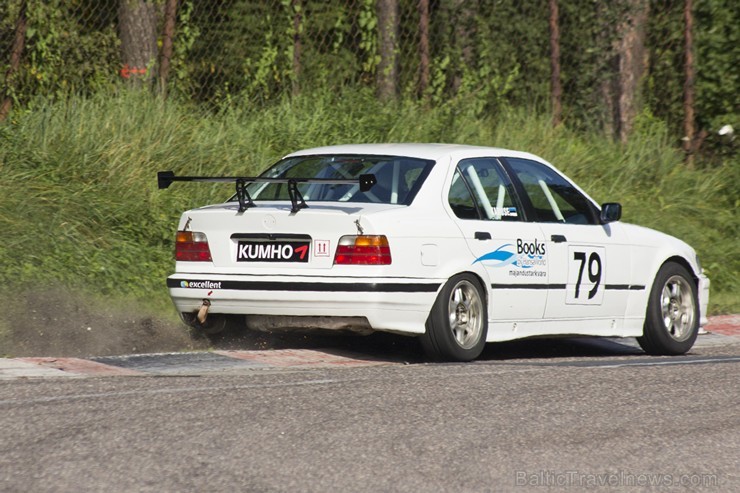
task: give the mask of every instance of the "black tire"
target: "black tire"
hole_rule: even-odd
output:
[[[696,285],[690,273],[682,266],[671,261],[662,266],[655,278],[650,294],[642,336],[637,338],[638,343],[646,353],[653,355],[675,355],[684,354],[690,350],[694,343],[698,334],[699,326],[699,305]]]
[[[445,284],[436,299],[426,323],[426,333],[420,337],[423,349],[431,359],[441,361],[471,361],[478,357],[484,349],[487,332],[487,302],[480,282],[474,275],[465,273],[454,276]]]

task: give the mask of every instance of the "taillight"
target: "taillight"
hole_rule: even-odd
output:
[[[178,231],[176,235],[176,241],[175,256],[177,261],[212,261],[212,259],[206,235],[200,232],[182,231]]]
[[[391,264],[391,254],[389,244],[385,235],[349,235],[340,237],[334,260],[334,264],[380,265],[387,265]]]

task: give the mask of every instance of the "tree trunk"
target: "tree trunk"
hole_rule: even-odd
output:
[[[21,57],[24,49],[27,24],[27,4],[26,0],[22,0],[16,24],[14,38],[11,50],[10,63],[9,67],[6,73],[5,82],[4,95],[2,103],[0,106],[0,121],[4,121],[7,117],[12,107],[12,94],[15,76],[20,66]]]
[[[619,56],[619,102],[618,135],[621,142],[626,143],[634,125],[634,121],[641,108],[641,89],[647,65],[646,60],[645,39],[649,5],[648,0],[628,0],[628,15],[625,21],[620,27]]]
[[[453,10],[453,19],[455,19],[454,35],[455,39],[453,41],[460,55],[459,65],[452,82],[452,89],[454,93],[458,92],[462,84],[463,73],[465,68],[472,67],[474,63],[474,49],[475,33],[476,29],[475,20],[478,10],[478,0],[453,0],[452,6]]]
[[[170,64],[173,53],[173,40],[176,22],[177,0],[167,0],[165,7],[165,15],[164,32],[161,51],[159,69],[159,74],[160,92],[163,98],[167,98],[167,86]]]
[[[426,94],[430,78],[430,59],[429,28],[430,24],[429,17],[429,0],[419,0],[418,6],[419,20],[419,94],[423,99]]]
[[[597,18],[601,21],[597,39],[597,47],[600,58],[599,71],[602,75],[600,82],[600,97],[602,113],[601,119],[605,134],[611,139],[616,139],[618,125],[618,103],[619,89],[616,75],[619,69],[619,60],[617,54],[617,44],[614,40],[617,31],[611,21],[610,5],[599,1],[596,6]]]
[[[626,143],[634,125],[634,121],[641,108],[641,89],[647,69],[647,51],[645,47],[646,28],[649,4],[649,0],[621,0],[621,3],[607,4],[598,3],[599,13],[604,25],[601,39],[607,52],[603,68],[606,75],[601,81],[601,94],[604,107],[604,128],[609,136]],[[616,12],[608,9],[624,10],[624,20],[616,26],[616,33],[611,31],[611,20]],[[606,40],[610,38],[615,38],[611,44]]]
[[[559,28],[559,19],[558,4],[557,0],[549,0],[550,19],[549,17],[550,35],[551,88],[551,99],[553,126],[558,126],[562,121],[562,89],[560,73],[560,51]]]
[[[692,0],[685,0],[684,11],[684,40],[685,44],[684,53],[684,69],[685,73],[684,88],[684,149],[686,153],[686,159],[687,165],[692,169],[694,165],[695,139],[695,123],[694,104],[695,96],[694,92],[695,76],[693,54],[693,27]]]
[[[398,47],[399,25],[399,9],[398,0],[377,0],[378,38],[380,60],[377,69],[377,83],[378,97],[383,101],[388,101],[396,99],[398,95]]]
[[[292,95],[297,96],[300,91],[301,57],[302,45],[301,39],[302,23],[302,14],[303,12],[301,0],[292,0],[291,4],[293,15],[293,48],[292,71]]]
[[[121,44],[123,66],[121,70],[122,77],[130,81],[135,85],[141,85],[143,81],[151,82],[154,71],[153,65],[157,57],[157,9],[154,1],[138,0],[120,0],[119,7],[119,33]]]

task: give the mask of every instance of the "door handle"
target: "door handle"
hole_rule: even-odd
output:
[[[552,235],[551,236],[551,241],[555,243],[559,243],[566,242],[567,240],[565,236],[563,235],[554,234]]]
[[[475,232],[474,237],[477,240],[488,240],[492,239],[491,234],[488,232],[484,232],[479,231]]]

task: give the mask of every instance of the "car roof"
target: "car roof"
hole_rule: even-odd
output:
[[[497,157],[502,156],[519,157],[544,161],[539,157],[529,153],[499,148],[456,144],[422,143],[385,143],[383,144],[350,144],[329,146],[307,149],[292,153],[285,157],[316,155],[354,154],[400,156],[433,160],[438,161],[446,157],[454,156],[458,158],[465,157]]]

